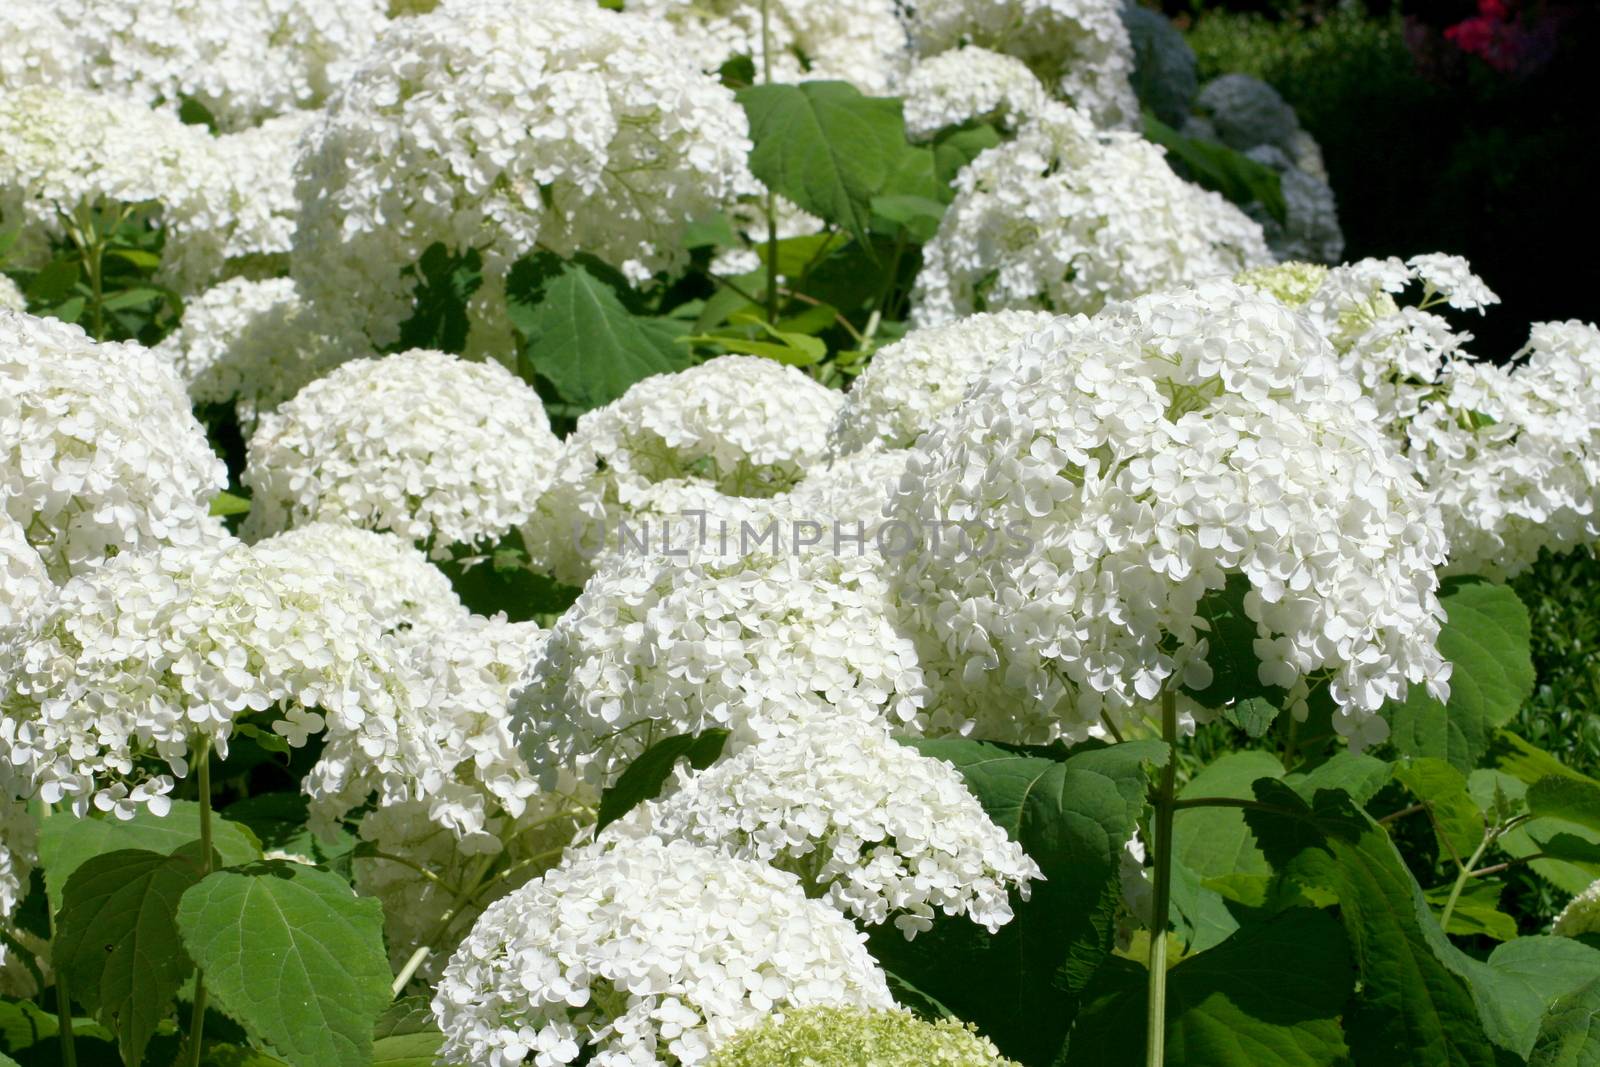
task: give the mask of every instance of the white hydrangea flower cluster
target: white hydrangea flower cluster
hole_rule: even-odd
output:
[[[903,338],[877,351],[863,373],[854,382],[830,434],[830,443],[835,451],[847,454],[874,444],[894,450],[910,447],[939,417],[959,403],[971,383],[1004,358],[1009,349],[1053,319],[1049,313],[1028,311],[1002,311],[967,316],[941,325],[912,330]]]
[[[242,529],[247,538],[257,538],[310,521],[332,520],[396,533],[427,546],[440,556],[452,545],[489,543],[529,517],[551,474],[560,447],[536,392],[498,364],[469,362],[437,351],[414,349],[398,355],[345,362],[263,417],[250,440],[243,483],[253,491],[252,508]]]
[[[719,207],[747,184],[748,121],[730,92],[702,71],[674,34],[658,21],[567,0],[519,0],[511,7],[489,0],[455,0],[430,13],[394,21],[362,68],[337,94],[299,161],[301,211],[294,258],[296,274],[311,297],[345,305],[379,348],[393,343],[410,308],[412,283],[402,274],[434,242],[483,252],[485,279],[474,325],[502,332],[502,284],[511,262],[538,246],[566,255],[580,249],[616,265],[635,282],[680,266],[685,255],[677,238],[687,223]]]
[[[632,0],[625,10],[665,21],[682,35],[685,49],[701,58],[703,68],[713,73],[734,57],[750,57],[759,77],[764,68],[762,10],[767,6],[772,81],[843,80],[851,83],[868,95],[889,95],[899,83],[908,43],[905,28],[897,13],[895,0],[770,0],[768,6],[754,0]]]
[[[1187,183],[1173,173],[1156,146],[1131,133],[1096,131],[1082,114],[1054,104],[1009,142],[983,152],[957,178],[955,195],[934,238],[924,247],[924,262],[913,292],[913,323],[934,326],[982,310],[1034,308],[1065,313],[1093,313],[1108,302],[1211,277],[1223,277],[1272,262],[1259,225],[1219,195]]]
[[[292,248],[299,209],[295,183],[295,165],[301,141],[320,118],[319,112],[297,111],[270,119],[259,126],[218,137],[211,144],[227,182],[221,191],[229,221],[224,252],[231,262],[243,268],[260,264],[275,273]]]
[[[914,63],[902,89],[907,135],[914,140],[929,139],[941,129],[974,120],[989,122],[1010,131],[1044,110],[1050,94],[1026,64],[1012,56],[973,46],[942,52]]]
[[[60,0],[63,21],[73,28],[91,86],[138,104],[176,109],[185,98],[203,105],[222,129],[238,130],[295,109],[315,107],[352,73],[386,21],[384,0],[343,0],[335,5],[312,0]]]
[[[252,430],[261,415],[277,407],[315,379],[348,360],[371,354],[362,341],[338,336],[324,317],[304,301],[293,281],[284,277],[257,281],[233,277],[187,301],[179,326],[153,349],[169,361],[187,385],[190,397],[196,403],[234,403],[242,427]]]
[[[445,1038],[439,1062],[480,1067],[510,1067],[530,1061],[543,1067],[574,1063],[589,1049],[595,1067],[662,1064],[697,1067],[717,1045],[783,1008],[828,1005],[892,1008],[887,982],[850,922],[821,901],[808,900],[793,875],[681,841],[668,843],[648,838],[607,849],[584,851],[488,908],[450,962],[432,1003]]]
[[[387,631],[399,634],[416,633],[421,640],[454,634],[472,616],[454,590],[447,576],[410,542],[395,534],[367,530],[341,523],[315,522],[264,538],[254,546],[257,554],[282,553],[327,561],[363,596],[376,621]]]
[[[167,545],[193,545],[220,535],[220,525],[208,517],[209,500],[226,485],[226,472],[192,414],[182,384],[164,360],[135,344],[95,344],[76,325],[0,310],[0,509],[23,528],[57,582],[118,552]]]
[[[13,634],[45,609],[53,596],[55,587],[41,557],[29,542],[23,529],[10,515],[0,510],[0,644],[4,644]]]
[[[122,555],[67,583],[25,641],[1,649],[0,673],[10,680],[0,708],[0,750],[7,751],[15,773],[47,803],[69,802],[80,815],[92,805],[129,819],[141,803],[162,814],[174,775],[186,775],[193,743],[203,737],[223,756],[238,718],[269,712],[272,729],[297,746],[315,731],[389,733],[415,695],[363,598],[331,563],[292,553],[256,553],[237,541]]]
[[[376,794],[380,806],[426,801],[428,818],[463,839],[466,852],[497,851],[501,844],[487,828],[497,813],[518,819],[540,786],[518,753],[508,711],[513,691],[521,686],[548,636],[535,622],[511,623],[503,617],[466,616],[448,629],[410,631],[397,639],[398,653],[418,675],[416,697],[393,721],[376,720],[344,735],[329,738],[304,787],[319,825],[331,824]]]
[[[82,58],[73,34],[61,17],[55,4],[42,0],[9,0],[0,11],[0,40],[6,41],[6,48],[0,51],[0,92],[19,89],[28,86],[74,86],[83,82]]]
[[[14,280],[7,275],[0,273],[0,311],[14,311],[21,312],[26,310],[27,301],[24,293]]]
[[[1133,71],[1133,49],[1129,33],[1121,17],[1118,0],[936,0],[920,0],[909,11],[909,28],[913,44],[924,57],[968,44],[1020,58],[1050,90],[1105,127],[1138,127],[1140,110],[1130,79]]]
[[[1575,937],[1586,934],[1600,934],[1600,880],[1597,880],[1581,893],[1573,897],[1554,921],[1552,933],[1558,936]]]
[[[1290,260],[1281,263],[1245,271],[1234,277],[1236,283],[1254,291],[1271,296],[1290,308],[1299,309],[1304,307],[1318,291],[1329,274],[1329,267],[1319,264]]]
[[[534,565],[571,584],[581,584],[594,570],[597,558],[618,548],[619,524],[671,520],[700,510],[737,521],[753,516],[736,498],[770,498],[793,487],[826,453],[828,431],[842,403],[841,395],[794,369],[760,357],[727,355],[675,374],[657,375],[638,382],[614,403],[584,414],[563,445],[552,482],[522,534]]]
[[[533,767],[571,770],[603,786],[658,737],[724,727],[734,730],[733,745],[784,735],[819,715],[846,716],[866,722],[904,723],[916,717],[924,695],[922,678],[910,640],[898,631],[879,559],[872,553],[790,552],[783,548],[722,556],[710,553],[687,561],[645,556],[622,558],[593,577],[573,607],[555,623],[546,649],[514,708],[523,753]]]
[[[160,277],[185,292],[205,283],[221,270],[230,220],[222,193],[229,182],[211,136],[202,128],[182,124],[175,116],[150,110],[115,96],[44,86],[33,86],[0,94],[0,141],[7,149],[0,157],[0,215],[23,228],[9,256],[24,265],[43,266],[52,240],[65,240],[67,222],[81,219],[88,206],[105,203],[158,205],[167,234]]]
[[[25,802],[13,799],[0,790],[0,924],[7,924],[27,893],[32,870],[37,863],[37,822],[29,812]],[[0,939],[0,966],[4,965],[8,949],[4,939]]]
[[[889,513],[924,529],[937,522],[971,525],[968,537],[925,538],[896,562],[893,594],[917,619],[924,669],[953,683],[930,700],[931,727],[1025,742],[1087,736],[1097,723],[1143,716],[1166,688],[1204,688],[1212,682],[1204,598],[1235,574],[1249,582],[1242,609],[1255,624],[1261,682],[1286,688],[1301,713],[1308,680],[1326,675],[1338,731],[1356,748],[1380,742],[1388,732],[1378,708],[1422,682],[1436,695],[1447,692],[1448,668],[1436,648],[1441,616],[1435,570],[1446,550],[1440,519],[1411,470],[1382,435],[1369,402],[1304,319],[1266,298],[1220,281],[1113,306],[1094,318],[1060,318],[1025,341],[916,446]]]
[[[832,456],[825,465],[813,468],[792,492],[772,501],[772,516],[795,525],[802,522],[821,524],[825,535],[815,547],[817,551],[882,553],[884,544],[892,548],[894,542],[882,528],[884,506],[903,473],[910,454],[904,449],[890,449],[874,444],[846,454]],[[849,538],[852,533],[869,539],[863,545]]]
[[[964,915],[993,932],[1013,918],[1008,892],[1014,887],[1027,900],[1031,881],[1043,876],[1035,863],[990,819],[951,764],[924,756],[894,740],[884,727],[822,717],[809,722],[790,735],[756,743],[694,775],[680,768],[665,797],[642,806],[601,834],[601,841],[652,835],[668,840],[689,840],[796,873],[812,898],[819,898],[870,926],[892,921],[909,939],[930,928],[935,914]]]

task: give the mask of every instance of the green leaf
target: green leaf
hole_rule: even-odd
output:
[[[775,340],[767,342],[757,341],[742,334],[737,326],[714,334],[684,337],[685,342],[715,344],[726,350],[768,358],[783,364],[797,366],[809,366],[823,359],[827,351],[825,342],[805,334],[781,330],[757,318],[744,318],[735,316],[734,322],[759,331]]]
[[[1487,757],[1494,768],[1528,785],[1532,785],[1542,778],[1552,776],[1565,776],[1587,781],[1594,780],[1562,764],[1559,759],[1533,745],[1512,731],[1502,729],[1496,732]]]
[[[167,855],[200,838],[199,805],[191,801],[173,801],[167,816],[157,817],[141,806],[130,821],[95,817],[77,818],[64,814],[52,815],[41,822],[39,849],[52,914],[61,911],[63,890],[72,873],[89,858],[120,849],[140,849]],[[213,846],[225,867],[249,863],[261,858],[260,844],[248,829],[223,817],[212,820]]]
[[[1332,1067],[1345,1064],[1347,1052],[1339,1021],[1355,977],[1344,935],[1337,921],[1321,910],[1298,908],[1244,927],[1215,948],[1183,959],[1167,972],[1166,1067]],[[1075,1067],[1121,1067],[1145,1061],[1146,969],[1120,960],[1095,986],[1072,1036],[1069,1061]]]
[[[1559,999],[1542,1022],[1529,1061],[1529,1067],[1600,1067],[1600,978],[1595,978],[1583,986]]]
[[[684,248],[693,249],[705,247],[718,248],[736,248],[740,246],[739,237],[729,216],[724,212],[716,212],[706,217],[695,220],[685,228],[681,241]]]
[[[1206,880],[1237,876],[1261,881],[1263,893],[1274,875],[1244,819],[1242,807],[1201,807],[1178,810],[1174,820],[1174,860],[1183,868],[1174,883],[1174,900],[1191,951],[1203,951],[1230,934],[1237,924],[1222,905],[1214,890],[1203,887]],[[1204,798],[1253,799],[1252,783],[1262,778],[1280,778],[1285,771],[1276,756],[1262,750],[1244,750],[1223,755],[1194,776],[1179,793],[1180,801]]]
[[[1477,803],[1468,792],[1467,778],[1452,765],[1440,759],[1422,757],[1402,761],[1394,768],[1394,776],[1427,808],[1442,855],[1458,865],[1465,862],[1482,842],[1485,830],[1484,818]]]
[[[1209,591],[1197,606],[1197,614],[1208,624],[1210,645],[1207,661],[1213,672],[1212,682],[1202,689],[1185,688],[1189,695],[1206,707],[1223,708],[1240,701],[1258,697],[1277,707],[1282,707],[1287,695],[1283,689],[1263,683],[1260,678],[1260,661],[1253,649],[1258,636],[1258,625],[1245,611],[1245,599],[1251,588],[1247,578],[1235,572],[1228,575],[1224,589]]]
[[[372,1060],[374,1024],[389,1002],[391,977],[383,940],[382,904],[371,898],[357,898],[349,886],[333,874],[295,863],[268,860],[242,869],[212,873],[182,896],[177,918],[184,945],[205,976],[206,986],[218,1006],[277,1056],[295,1067],[369,1067]]]
[[[252,506],[251,499],[223,491],[217,494],[212,500],[209,507],[209,515],[216,517],[224,517],[248,513]]]
[[[1510,941],[1518,936],[1516,919],[1500,910],[1499,901],[1505,887],[1500,883],[1477,880],[1468,883],[1458,898],[1451,915],[1447,933],[1460,936],[1485,936],[1497,941]],[[1445,884],[1425,891],[1425,897],[1436,916],[1441,915],[1454,884]]]
[[[654,743],[631,762],[614,784],[603,792],[599,806],[596,833],[641,804],[658,796],[679,759],[687,758],[694,770],[702,770],[710,766],[720,755],[729,735],[729,730],[714,727],[698,734],[683,734],[666,737]]]
[[[231,803],[223,812],[226,818],[251,830],[265,849],[306,858],[321,866],[336,866],[347,860],[356,843],[354,836],[340,827],[332,839],[320,838],[309,829],[309,800],[303,794],[271,791]]]
[[[961,170],[982,152],[1001,143],[1002,137],[994,127],[984,123],[970,123],[940,131],[932,143],[936,176],[947,189],[944,199],[949,200],[953,195],[952,186]]]
[[[1147,806],[1148,768],[1165,762],[1167,746],[1157,741],[1138,741],[1103,747],[1079,746],[1064,758],[977,741],[938,739],[906,742],[927,756],[944,759],[955,766],[991,818],[1040,865],[1046,880],[1034,883],[1029,901],[1012,896],[1015,918],[993,935],[963,918],[941,917],[909,943],[893,927],[873,930],[869,942],[875,956],[892,972],[976,1026],[1012,1058],[1027,1063],[1049,1063],[1062,1046],[1080,995],[1112,951],[1121,892],[1118,875],[1122,851]]]
[[[147,286],[138,286],[113,292],[105,297],[102,304],[103,308],[108,311],[119,311],[146,305],[156,300],[165,299],[166,294],[164,290]]]
[[[1433,699],[1422,686],[1412,686],[1404,703],[1388,707],[1392,746],[1403,755],[1445,759],[1465,773],[1474,769],[1491,746],[1496,728],[1506,724],[1532,692],[1535,677],[1530,652],[1530,625],[1527,612],[1511,588],[1476,579],[1447,580],[1440,599],[1449,616],[1439,637],[1439,650],[1452,665],[1448,706]]]
[[[53,948],[53,962],[70,980],[75,998],[95,1012],[102,1024],[115,1033],[124,1060],[135,1065],[142,1060],[146,1046],[170,1008],[179,987],[194,969],[179,939],[174,917],[182,894],[203,877],[197,842],[170,855],[142,850],[120,850],[88,859],[67,879],[58,933]]]
[[[1241,700],[1223,710],[1223,716],[1226,721],[1242,730],[1252,739],[1261,738],[1267,733],[1280,711],[1278,705],[1260,696],[1256,696]]]
[[[837,231],[829,230],[819,233],[780,239],[776,244],[776,260],[779,274],[788,278],[798,279],[826,257],[850,244],[850,236]],[[754,248],[764,269],[771,250],[766,242],[760,242]]]
[[[871,204],[874,221],[883,220],[891,234],[898,228],[903,228],[910,240],[916,243],[924,243],[931,239],[937,231],[946,208],[940,201],[919,195],[900,194],[873,197]]]
[[[1483,963],[1473,962],[1472,980],[1490,1038],[1521,1057],[1529,1056],[1537,1040],[1542,1019],[1561,997],[1569,995],[1600,973],[1600,951],[1568,938],[1549,936],[1531,936],[1502,943]]]
[[[1533,783],[1527,790],[1526,801],[1530,812],[1535,816],[1564,820],[1590,830],[1600,831],[1600,783],[1564,776],[1548,776]]]
[[[1272,810],[1252,809],[1245,815],[1265,855],[1274,866],[1296,880],[1334,892],[1362,983],[1361,992],[1346,1014],[1345,1031],[1357,1064],[1406,1064],[1411,1067],[1494,1067],[1496,1061],[1466,978],[1470,961],[1450,944],[1388,835],[1343,793],[1320,791],[1310,806],[1285,784],[1268,780],[1256,783],[1256,797]]]
[[[51,261],[36,274],[26,289],[26,295],[31,305],[59,303],[72,293],[80,275],[80,266],[77,258],[59,258]]]
[[[1291,786],[1308,802],[1319,789],[1341,790],[1349,794],[1357,804],[1366,805],[1391,778],[1394,769],[1390,763],[1365,753],[1356,753],[1343,749],[1308,771],[1292,773],[1284,777],[1284,781]]]
[[[158,270],[161,264],[161,258],[158,254],[142,249],[127,247],[114,247],[106,250],[106,257],[122,259],[133,267],[147,275],[152,274]],[[158,293],[164,294],[160,289]]]
[[[444,1035],[438,1031],[434,1031],[384,1037],[374,1042],[372,1067],[433,1067],[437,1053],[444,1040]]]
[[[1144,115],[1144,132],[1146,139],[1160,145],[1181,164],[1179,171],[1201,186],[1219,193],[1231,201],[1242,206],[1259,201],[1280,224],[1287,220],[1287,205],[1283,196],[1280,177],[1272,168],[1257,162],[1220,143],[1184,136],[1146,111]]]
[[[1563,818],[1548,816],[1526,820],[1502,834],[1497,842],[1498,847],[1515,858],[1524,859],[1544,853],[1552,858],[1531,859],[1529,865],[1536,874],[1568,893],[1580,893],[1600,876],[1600,862],[1596,862],[1593,853],[1600,849],[1600,833]],[[1469,789],[1483,811],[1493,812],[1497,803],[1503,803],[1516,813],[1525,812],[1528,787],[1521,780],[1498,770],[1483,768],[1469,776]]]
[[[390,350],[399,352],[414,348],[424,348],[459,354],[464,351],[470,327],[467,308],[469,300],[481,286],[483,277],[481,253],[473,247],[458,255],[441,243],[436,241],[425,250],[417,263],[404,272],[415,280],[413,291],[414,311],[400,326],[400,338]]]
[[[636,315],[628,310],[614,285],[604,282],[587,256],[564,261],[544,251],[516,262],[507,280],[508,317],[527,340],[518,360],[525,377],[539,376],[549,381],[566,401],[585,411],[618,399],[633,383],[653,375],[679,370],[690,364],[689,352],[677,340],[687,332],[687,324],[671,319]]]
[[[756,85],[739,91],[737,98],[748,114],[753,145],[750,157],[751,170],[766,186],[811,213],[848,230],[859,240],[866,241],[871,219],[871,199],[882,192],[907,145],[899,100],[867,97],[846,82],[818,81],[799,84]]]

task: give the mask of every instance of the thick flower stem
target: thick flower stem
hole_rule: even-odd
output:
[[[198,773],[199,811],[202,878],[212,872],[212,851],[210,757],[209,738],[201,738],[196,745],[195,759]],[[203,1056],[203,1030],[207,999],[203,973],[197,969],[196,973],[189,1036],[189,1062],[192,1067],[200,1067]]]
[[[1166,946],[1172,873],[1172,831],[1175,802],[1177,718],[1175,693],[1169,689],[1162,693],[1162,736],[1169,749],[1166,762],[1162,768],[1159,783],[1152,796],[1153,818],[1154,880],[1148,961],[1147,1067],[1160,1067],[1164,1064],[1165,1004],[1167,969],[1167,951]]]

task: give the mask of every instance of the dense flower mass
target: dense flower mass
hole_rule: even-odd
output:
[[[927,244],[914,295],[914,321],[924,326],[942,323],[979,311],[1011,308],[1093,313],[1109,301],[1129,298],[1169,286],[1236,272],[1271,262],[1260,226],[1216,193],[1202,190],[1175,176],[1156,146],[1131,133],[1096,131],[1079,112],[1055,104],[1021,129],[1015,140],[985,151],[962,171],[956,182],[956,196],[933,239]]]
[[[414,697],[362,595],[329,562],[289,553],[259,553],[232,541],[195,548],[168,547],[145,553],[125,553],[67,583],[24,639],[1,647],[0,675],[9,681],[0,708],[0,743],[21,783],[48,803],[68,802],[81,815],[90,805],[128,819],[141,803],[162,814],[174,775],[187,775],[194,742],[202,739],[223,756],[239,719],[258,715],[293,745],[320,731],[393,732],[396,713]]]
[[[909,26],[913,43],[924,56],[964,45],[974,45],[1022,59],[1047,87],[1104,126],[1136,126],[1140,109],[1129,80],[1133,64],[1132,46],[1117,0],[985,0],[981,4],[962,0],[929,0],[911,6]]]
[[[619,400],[582,416],[574,433],[563,444],[553,481],[523,533],[534,563],[566,582],[580,584],[592,572],[597,558],[618,549],[619,524],[629,522],[639,526],[701,512],[730,517],[734,523],[755,513],[743,509],[741,498],[771,498],[793,487],[826,452],[828,431],[842,398],[799,371],[756,356],[724,356],[680,373],[654,376],[634,384]]]
[[[822,902],[807,900],[795,876],[691,844],[646,838],[607,849],[581,852],[486,910],[445,970],[432,1006],[447,1038],[439,1053],[441,1063],[510,1067],[530,1061],[543,1067],[577,1062],[588,1050],[596,1067],[622,1067],[629,1064],[699,1065],[719,1043],[789,1007],[834,1006],[885,1009],[894,1007],[885,980],[850,922]]]
[[[1572,898],[1554,921],[1552,932],[1559,936],[1576,937],[1587,934],[1600,934],[1600,879]]]
[[[399,324],[409,314],[412,283],[402,274],[433,244],[481,251],[486,280],[476,305],[477,325],[493,333],[504,327],[503,280],[513,260],[538,246],[566,254],[581,250],[614,264],[636,281],[683,265],[679,236],[686,224],[720,206],[746,183],[747,121],[730,92],[704,73],[678,39],[658,21],[564,0],[520,0],[512,7],[486,0],[456,0],[429,14],[394,21],[361,68],[335,97],[300,158],[300,219],[293,269],[312,298],[342,303],[380,347],[397,341]]]
[[[0,9],[0,40],[7,41],[7,46],[0,54],[0,92],[36,85],[61,86],[76,84],[81,74],[82,58],[72,33],[58,11],[57,5],[40,0],[13,0]]]
[[[294,109],[316,106],[350,74],[385,20],[383,0],[341,0],[336,5],[309,0],[65,0],[55,5],[75,34],[85,80],[93,87],[124,99],[176,111],[185,99],[198,103],[223,129],[239,129]],[[39,0],[12,0],[27,5]]]
[[[754,744],[697,775],[680,770],[675,789],[664,799],[642,806],[626,821],[607,830],[601,841],[652,834],[667,840],[690,840],[794,872],[812,895],[872,926],[891,920],[909,938],[930,927],[935,914],[964,915],[993,932],[1013,918],[1008,892],[1015,887],[1026,900],[1031,879],[1041,877],[1037,866],[986,814],[953,767],[896,742],[884,727],[819,716],[791,735]]]
[[[212,452],[180,382],[162,359],[134,344],[95,344],[77,327],[16,312],[0,311],[0,508],[21,526],[58,582],[118,552],[168,545],[193,545],[218,535],[219,529],[207,516],[209,501],[225,484],[225,468]]]
[[[228,222],[224,255],[243,270],[262,269],[278,273],[282,259],[291,251],[299,208],[295,188],[294,167],[301,141],[319,118],[318,112],[298,111],[268,120],[261,125],[214,139],[211,153],[217,158],[223,183],[219,194]]]
[[[6,642],[19,627],[46,607],[55,587],[42,559],[27,538],[25,530],[8,514],[0,512],[0,644]]]
[[[560,618],[515,708],[523,753],[534,767],[574,769],[598,784],[607,784],[657,736],[731,727],[735,744],[791,733],[813,717],[842,715],[866,722],[907,722],[915,716],[923,695],[921,675],[909,640],[898,632],[877,557],[870,553],[796,552],[784,546],[719,555],[714,548],[684,560],[639,555],[620,559],[591,578],[575,605]]]
[[[936,523],[971,525],[969,536],[919,540],[919,550],[898,558],[894,595],[915,614],[923,637],[923,666],[947,685],[930,703],[932,726],[1029,741],[1083,736],[1100,722],[1142,712],[1165,688],[1209,686],[1207,599],[1237,574],[1246,581],[1243,609],[1255,626],[1261,681],[1303,694],[1307,678],[1327,674],[1339,732],[1357,747],[1382,740],[1388,728],[1375,712],[1419,682],[1440,693],[1448,671],[1435,646],[1440,624],[1434,568],[1445,554],[1440,521],[1422,488],[1373,423],[1373,410],[1323,341],[1295,314],[1224,282],[1115,305],[1093,319],[1058,319],[1026,340],[916,446],[889,513],[925,529]]]
[[[7,275],[0,274],[0,311],[26,311],[27,303],[25,295],[15,281]]]
[[[871,95],[887,95],[895,90],[906,53],[906,32],[891,0],[703,0],[633,0],[625,10],[664,20],[681,34],[685,48],[698,57],[707,71],[713,73],[735,57],[748,57],[759,75],[766,67],[763,42],[763,11],[767,20],[766,34],[771,43],[770,69],[774,81],[845,80]]]
[[[941,129],[974,120],[987,122],[1011,131],[1044,109],[1050,95],[1030,69],[1017,58],[972,45],[936,54],[915,64],[902,89],[907,134],[914,139],[929,139]]]
[[[442,553],[455,544],[474,545],[493,540],[528,518],[550,475],[559,446],[537,394],[525,383],[497,364],[470,362],[432,350],[412,350],[395,356],[346,362],[264,417],[250,440],[244,483],[255,492],[245,534],[256,538],[310,521],[329,520],[394,532]]]
[[[799,1063],[835,1065],[869,1064],[873,1067],[1015,1067],[986,1039],[953,1018],[928,1022],[904,1010],[866,1010],[843,1008],[811,1008],[784,1013],[730,1039],[716,1048],[707,1067],[787,1067]]]
[[[963,397],[969,385],[1005,357],[1007,352],[1030,333],[1052,320],[1045,312],[1003,311],[968,316],[942,325],[913,330],[906,337],[879,350],[865,372],[855,380],[829,437],[833,448],[846,454],[875,444],[889,449],[909,447]]]
[[[275,278],[259,281],[236,277],[204,291],[186,304],[180,325],[153,349],[171,361],[196,403],[235,403],[242,426],[252,427],[260,414],[271,410],[338,364],[366,354],[359,342],[335,336],[328,323],[306,304],[291,279]]]

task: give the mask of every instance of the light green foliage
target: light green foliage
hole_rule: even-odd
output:
[[[956,1020],[923,1021],[906,1012],[821,1008],[788,1012],[781,1021],[771,1021],[732,1038],[714,1051],[708,1067],[892,1067],[1002,1067],[1013,1063],[1000,1055],[993,1044]]]

